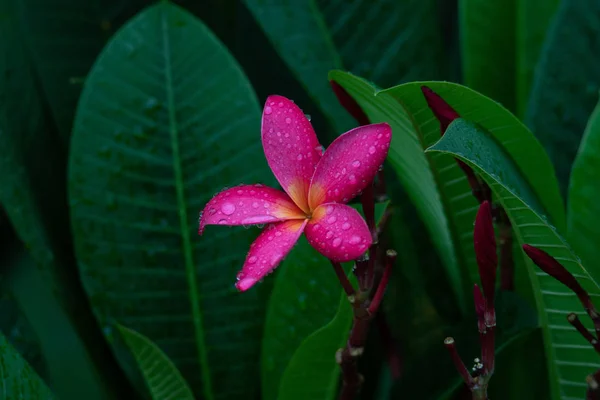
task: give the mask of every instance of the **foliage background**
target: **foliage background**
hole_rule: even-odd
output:
[[[305,338],[328,323],[338,312],[339,288],[326,263],[301,242],[279,270],[251,292],[241,295],[234,292],[232,280],[256,231],[208,229],[203,239],[195,234],[197,213],[217,190],[243,182],[273,183],[258,142],[260,108],[267,95],[277,93],[292,99],[309,115],[323,145],[356,124],[336,101],[327,79],[330,70],[347,70],[382,88],[413,81],[448,81],[461,83],[499,102],[524,122],[551,157],[564,198],[568,192],[571,167],[599,93],[600,6],[593,0],[457,0],[347,1],[175,0],[168,12],[147,12],[155,2],[140,0],[0,0],[0,247],[0,326],[14,363],[7,368],[21,372],[14,383],[3,383],[6,389],[39,376],[60,399],[143,398],[149,396],[148,379],[131,349],[146,343],[124,333],[130,328],[148,337],[175,363],[197,398],[232,399],[249,392],[256,398],[276,399],[284,368]],[[403,377],[392,382],[377,329],[373,329],[361,369],[366,377],[362,399],[411,398],[460,398],[464,396],[441,342],[450,333],[458,338],[461,354],[474,354],[477,348],[472,309],[465,301],[474,278],[467,261],[459,261],[465,293],[449,284],[447,260],[440,247],[411,189],[402,178],[400,161],[410,156],[400,148],[385,172],[395,213],[383,240],[401,254],[384,305],[392,336],[403,362]],[[517,274],[517,292],[503,294],[505,339],[491,398],[527,398],[547,391],[544,346],[526,273]],[[181,165],[172,164],[173,110],[181,139]],[[413,112],[423,105],[409,101],[404,106]],[[406,87],[401,99],[416,99]],[[46,398],[48,389],[40,386],[38,398]],[[170,41],[168,54],[163,43],[166,31]]]

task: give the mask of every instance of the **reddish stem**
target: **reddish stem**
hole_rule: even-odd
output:
[[[465,383],[471,390],[474,387],[475,383],[473,378],[467,369],[464,363],[460,357],[456,348],[455,341],[452,337],[447,337],[444,341],[444,345],[448,350],[455,367]]]
[[[388,250],[386,253],[386,262],[384,272],[382,277],[378,285],[377,289],[369,306],[368,311],[371,314],[375,314],[379,308],[385,292],[389,279],[391,275],[392,267],[395,261],[397,256],[397,252],[393,250]]]
[[[348,279],[347,276],[340,263],[330,260],[334,270],[346,294],[351,301],[352,302],[356,293],[354,288]]]
[[[393,380],[396,380],[400,378],[402,371],[402,361],[398,353],[396,344],[392,336],[384,311],[380,309],[375,316],[375,321],[380,334],[389,365],[391,375]]]
[[[598,341],[589,331],[583,324],[575,313],[570,313],[567,317],[568,322],[592,345],[596,351],[600,353],[600,344]]]

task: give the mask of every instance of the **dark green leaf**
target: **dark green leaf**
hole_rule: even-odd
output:
[[[0,380],[0,391],[3,395],[2,398],[8,400],[24,400],[29,399],[50,400],[55,398],[48,388],[31,368],[7,341],[4,335],[0,334],[0,375],[3,377]]]
[[[202,238],[197,236],[197,215],[211,197],[225,186],[245,182],[273,182],[260,147],[260,112],[256,98],[237,63],[207,28],[193,16],[168,2],[162,2],[145,10],[123,27],[107,45],[87,78],[77,112],[71,148],[69,192],[76,249],[83,280],[98,318],[105,324],[115,320],[146,336],[160,347],[178,367],[194,391],[206,400],[239,398],[242,394],[249,397],[258,390],[259,372],[256,366],[264,308],[255,289],[240,295],[234,288],[235,274],[241,267],[253,233],[241,228],[208,227]]]
[[[551,225],[539,200],[516,161],[509,154],[506,147],[499,145],[492,134],[463,119],[458,119],[451,124],[442,139],[427,151],[440,152],[462,159],[476,170],[490,186],[510,218],[517,241],[521,244],[526,243],[546,251],[564,265],[580,282],[591,295],[600,295],[600,289],[595,281],[584,268],[577,257],[555,227]],[[585,390],[585,376],[597,369],[597,355],[566,320],[566,315],[571,312],[581,312],[581,306],[574,294],[553,278],[538,269],[527,259],[526,261],[536,300],[540,323],[544,331],[544,340],[553,400],[563,397],[582,398]],[[532,158],[531,152],[524,157]]]
[[[33,65],[23,44],[18,25],[18,14],[13,1],[2,1],[0,5],[0,35],[3,39],[0,44],[0,201],[18,236],[29,250],[47,286],[60,305],[67,313],[70,332],[84,342],[88,353],[84,358],[86,364],[79,365],[79,370],[100,378],[103,382],[90,383],[79,396],[92,399],[96,396],[115,397],[117,393],[112,393],[111,380],[118,379],[119,373],[94,320],[79,281],[78,273],[72,258],[65,181],[66,159],[60,139],[49,127],[41,94],[37,87]],[[59,395],[63,395],[62,388],[57,387]],[[120,381],[118,390],[125,385]]]
[[[400,2],[387,0],[371,3],[358,0],[338,1],[310,0],[305,2],[245,0],[246,4],[271,41],[281,57],[328,117],[337,135],[350,127],[350,120],[335,98],[327,82],[327,73],[333,68],[345,68],[381,85],[389,85],[404,81],[437,77],[443,64],[440,31],[435,12],[436,0],[413,0]]]
[[[119,331],[135,358],[148,386],[153,400],[161,400],[173,398],[180,400],[194,400],[191,390],[175,366],[161,350],[146,337],[128,328],[118,325]]]
[[[597,264],[600,259],[599,245],[600,241],[600,188],[598,184],[600,180],[600,105],[598,105],[591,116],[584,134],[578,154],[573,165],[570,182],[568,204],[568,239],[590,273],[596,280],[600,279],[600,269]]]
[[[578,149],[580,140],[589,116],[597,101],[600,84],[600,70],[597,66],[600,62],[600,2],[593,0],[563,0],[557,12],[547,38],[535,76],[528,109],[526,122],[545,147],[557,171],[562,193],[566,194],[572,164]]]
[[[315,399],[331,400],[335,398],[339,382],[340,368],[336,361],[335,355],[337,350],[343,347],[348,335],[353,316],[352,308],[344,292],[340,297],[338,311],[330,323],[315,332],[303,341],[295,353],[282,376],[278,399],[294,400]]]

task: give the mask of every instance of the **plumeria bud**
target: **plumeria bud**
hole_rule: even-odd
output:
[[[352,96],[350,96],[344,88],[336,82],[332,80],[330,84],[339,102],[353,118],[357,121],[359,125],[366,125],[370,124],[369,119],[358,103],[354,99]]]
[[[460,117],[460,116],[449,104],[430,88],[426,86],[421,86],[421,89],[429,107],[439,121],[442,135],[444,134],[447,128],[451,122]]]
[[[495,324],[495,317],[491,320],[494,313],[494,305],[496,276],[496,272],[498,261],[496,246],[496,241],[490,203],[485,200],[481,205],[476,216],[474,231],[474,247],[483,291],[486,301],[486,322],[489,327],[491,323]]]
[[[566,286],[570,289],[579,297],[582,302],[589,299],[589,295],[587,293],[581,286],[570,272],[555,259],[547,253],[533,246],[524,243],[523,250],[527,255],[539,268]]]

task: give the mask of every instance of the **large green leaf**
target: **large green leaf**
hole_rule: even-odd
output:
[[[600,250],[598,246],[600,239],[600,189],[597,184],[600,180],[600,103],[594,111],[591,116],[584,134],[578,154],[573,165],[569,187],[568,210],[568,239],[581,258],[583,263],[596,280],[600,279],[600,269],[597,264],[600,259]]]
[[[245,2],[281,57],[328,117],[337,135],[350,127],[350,120],[335,98],[327,82],[327,73],[334,68],[345,68],[381,85],[390,85],[409,80],[438,78],[443,64],[440,31],[435,12],[436,0],[413,0],[400,2],[391,0],[385,0],[374,3],[357,0],[340,1],[311,0],[302,2],[292,1],[271,1],[247,0]]]
[[[38,89],[31,59],[22,42],[15,1],[2,1],[0,7],[0,62],[0,200],[19,238],[25,243],[51,294],[67,314],[68,331],[83,342],[88,354],[84,357],[85,363],[77,366],[78,370],[100,379],[79,387],[83,389],[78,396],[92,399],[117,396],[121,389],[128,386],[120,380],[119,371],[96,324],[81,285],[73,258],[69,232],[65,174],[66,166],[66,156],[59,138],[49,126],[41,93]],[[49,332],[39,331],[40,340],[53,340],[44,336]],[[63,387],[55,381],[58,394],[63,395]]]
[[[343,347],[347,339],[353,316],[353,311],[346,295],[342,292],[339,302],[338,310],[334,318],[326,325],[315,332],[303,341],[292,357],[282,377],[278,399],[295,400],[312,399],[335,400],[339,382],[340,368],[336,361],[335,355],[337,350]]]
[[[242,264],[253,234],[241,228],[209,227],[201,238],[197,236],[197,214],[211,197],[225,186],[245,182],[272,182],[260,145],[260,112],[256,98],[237,63],[206,27],[189,13],[167,2],[162,2],[145,10],[123,27],[102,52],[87,79],[78,107],[71,146],[69,194],[77,256],[84,283],[99,320],[105,323],[115,320],[146,336],[160,347],[178,367],[195,392],[206,400],[238,398],[243,394],[249,396],[258,390],[258,371],[256,367],[264,308],[255,289],[240,295],[234,288],[235,276]]]
[[[24,399],[49,400],[54,399],[53,395],[48,388],[39,377],[7,341],[4,335],[0,334],[0,393],[2,393],[2,398],[8,400],[26,400]]]
[[[534,71],[548,26],[560,0],[459,0],[460,17],[460,30],[464,81],[466,85],[500,102],[506,107],[520,116],[524,115]]]
[[[306,360],[311,358],[299,354],[299,347],[308,337],[329,324],[339,311],[338,301],[341,288],[339,281],[333,271],[330,262],[317,251],[302,237],[298,243],[280,266],[269,301],[262,343],[261,368],[262,398],[268,400],[283,398],[279,391],[283,374],[293,357]],[[375,212],[376,221],[380,221],[385,209],[390,203],[376,203]],[[327,335],[336,335],[335,326],[347,335],[348,328],[336,324],[327,330]],[[315,369],[314,365],[307,365],[306,369]],[[324,365],[325,371],[319,370],[325,374],[328,365]],[[321,383],[314,382],[314,389]],[[361,211],[360,207],[355,206],[356,210]]]
[[[535,76],[527,114],[526,122],[542,143],[548,152],[555,166],[563,194],[566,194],[571,167],[579,146],[579,142],[585,128],[588,118],[596,103],[600,86],[600,70],[598,66],[600,62],[600,2],[593,0],[563,0],[557,12],[547,38]]]
[[[459,118],[451,124],[442,139],[428,150],[460,158],[474,168],[490,186],[510,218],[516,238],[520,244],[527,243],[546,251],[562,263],[581,283],[593,295],[600,295],[600,289],[595,281],[581,264],[577,257],[555,227],[550,223],[540,200],[519,166],[516,158],[511,157],[505,147],[499,144],[494,136],[472,123]],[[597,364],[597,355],[566,320],[566,315],[571,312],[581,312],[581,307],[575,295],[553,278],[536,268],[531,261],[526,260],[531,282],[533,286],[541,325],[544,331],[545,346],[553,399],[566,398],[582,398],[585,390],[585,376],[595,370],[593,366]],[[531,153],[524,156],[531,158]]]
[[[194,397],[189,387],[175,366],[161,350],[146,337],[132,330],[118,324],[119,331],[135,358],[148,386],[153,400],[165,400],[169,399],[186,400],[194,400]]]

